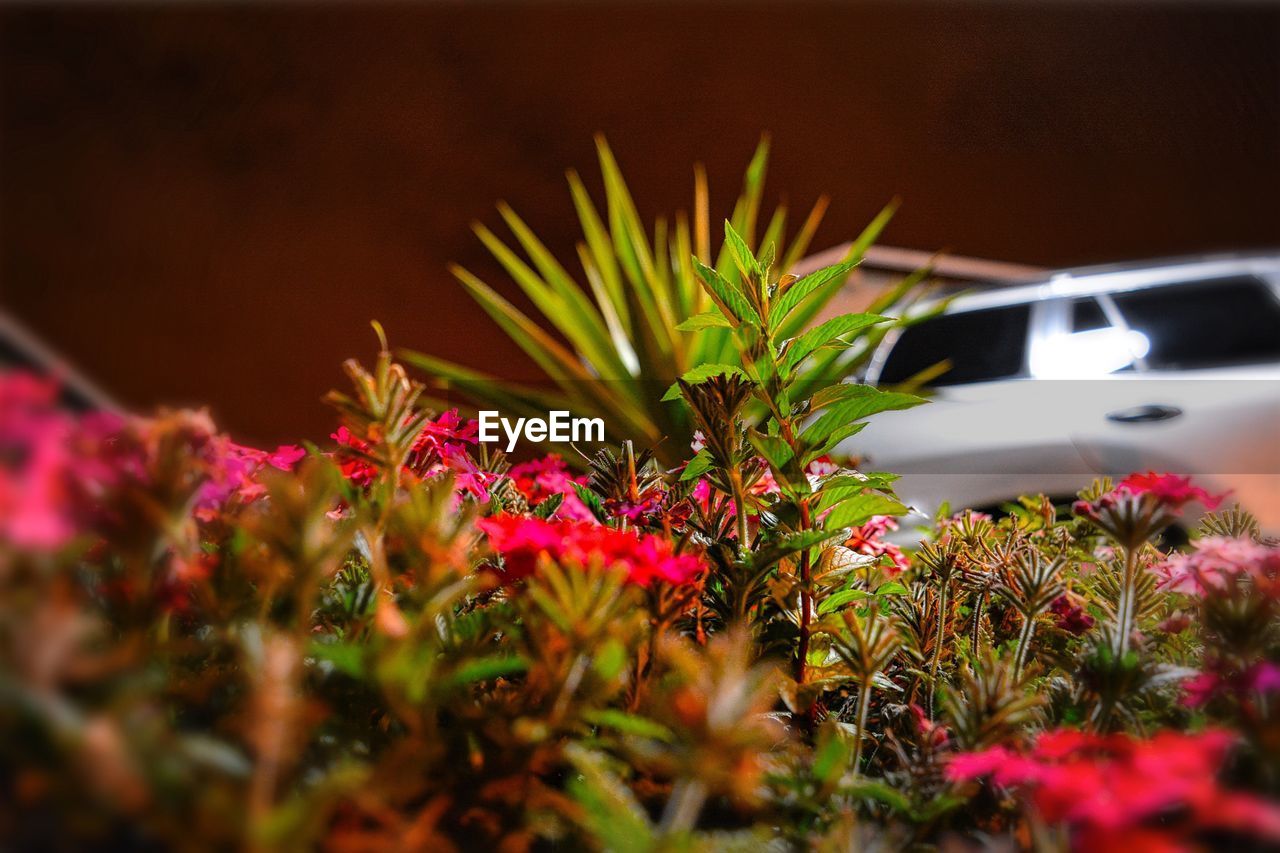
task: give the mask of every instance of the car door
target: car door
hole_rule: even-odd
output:
[[[905,502],[928,514],[944,501],[956,506],[984,506],[1008,500],[1024,492],[1073,493],[1090,472],[1064,428],[1047,407],[1051,390],[1029,376],[1027,340],[1035,335],[1043,305],[1031,299],[1000,304],[997,293],[994,301],[984,301],[905,329],[868,379],[883,386],[899,384],[944,360],[951,367],[930,383],[931,403],[910,410],[877,415],[863,432],[843,444],[839,451],[865,457],[864,468],[901,473],[897,491]]]
[[[1060,301],[1058,310],[1070,319],[1073,334],[1102,323],[1143,340],[1142,353],[1130,366],[1087,381],[1078,398],[1088,402],[1081,416],[1072,419],[1071,432],[1082,456],[1099,473],[1118,476],[1137,470],[1166,470],[1194,475],[1213,488],[1234,490],[1242,504],[1280,522],[1280,354],[1280,304],[1275,283],[1254,275],[1235,275],[1102,293]]]

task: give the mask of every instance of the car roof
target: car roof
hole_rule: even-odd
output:
[[[952,299],[946,312],[951,313],[1039,301],[1051,298],[1128,290],[1182,282],[1250,275],[1269,277],[1280,276],[1280,251],[1266,253],[1201,256],[1072,268],[1055,271],[1036,281],[1011,285],[1001,284],[962,293]],[[921,305],[919,311],[926,311],[940,300],[932,300]]]

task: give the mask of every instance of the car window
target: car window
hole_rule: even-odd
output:
[[[1071,332],[1078,332],[1106,328],[1111,325],[1097,300],[1091,296],[1073,300],[1071,304],[1072,316]]]
[[[944,360],[950,360],[952,367],[929,384],[936,386],[967,384],[1017,376],[1024,371],[1027,332],[1030,310],[1027,304],[968,311],[944,315],[906,329],[891,350],[879,377],[880,383],[891,384],[904,381]]]
[[[1145,360],[1152,369],[1181,369],[1232,365],[1280,360],[1280,305],[1271,291],[1262,281],[1252,277],[1235,277],[1116,293],[1112,297],[1131,328],[1147,335],[1150,348]]]

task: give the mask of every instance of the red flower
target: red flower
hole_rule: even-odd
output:
[[[1079,605],[1072,600],[1067,594],[1062,594],[1050,604],[1050,610],[1054,614],[1057,627],[1072,634],[1081,635],[1094,626],[1095,620]]]
[[[1166,731],[1142,741],[1126,735],[1091,735],[1071,730],[1056,730],[1043,734],[1029,754],[1023,755],[1002,747],[954,756],[946,771],[954,782],[989,776],[997,785],[1021,788],[1034,809],[1047,821],[1069,826],[1074,850],[1132,852],[1136,839],[1141,839],[1145,849],[1184,849],[1182,843],[1198,833],[1220,830],[1280,841],[1280,809],[1254,796],[1221,788],[1215,778],[1235,737],[1222,731],[1188,734]]]
[[[1179,476],[1168,473],[1158,474],[1150,471],[1146,473],[1133,473],[1120,482],[1116,489],[1127,491],[1133,494],[1151,494],[1157,501],[1174,508],[1179,508],[1191,501],[1198,501],[1209,510],[1216,509],[1228,493],[1214,496],[1201,487],[1192,485],[1190,477]]]
[[[554,514],[558,518],[583,521],[594,521],[594,515],[578,497],[573,485],[586,483],[586,476],[572,476],[563,458],[556,454],[550,454],[542,458],[514,465],[508,473],[518,491],[532,504],[539,503],[554,494],[564,495],[563,501]]]
[[[480,520],[477,524],[488,536],[492,548],[503,557],[503,567],[499,572],[504,583],[511,583],[536,573],[539,561],[544,558],[560,563],[573,563],[585,567],[597,564],[606,567],[622,566],[626,569],[628,582],[647,587],[657,579],[677,586],[688,583],[704,568],[701,559],[690,554],[676,555],[670,541],[655,535],[641,535],[595,524],[565,520],[547,521],[540,519],[502,515]]]
[[[330,437],[340,446],[337,455],[342,473],[352,484],[365,489],[376,479],[377,470],[373,464],[356,453],[344,452],[342,448],[348,448],[361,454],[369,451],[371,445],[354,436],[345,426],[340,426]]]

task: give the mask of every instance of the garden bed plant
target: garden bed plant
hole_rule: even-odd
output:
[[[231,442],[202,412],[166,411],[148,418],[66,414],[50,382],[9,374],[0,385],[0,835],[12,849],[596,849],[621,850],[1013,848],[1142,851],[1273,848],[1280,843],[1280,549],[1262,540],[1250,515],[1177,475],[1144,473],[1088,485],[1070,511],[1030,496],[997,518],[966,510],[925,521],[919,546],[902,550],[884,537],[907,518],[892,477],[830,454],[873,416],[924,403],[914,394],[853,383],[838,354],[894,322],[876,312],[808,323],[853,262],[795,278],[743,217],[728,221],[718,264],[702,232],[677,237],[681,316],[670,318],[672,351],[699,355],[668,377],[619,356],[626,376],[667,380],[655,399],[566,377],[564,394],[623,394],[663,441],[660,460],[643,430],[576,459],[552,454],[513,465],[462,413],[427,406],[443,376],[484,395],[481,380],[425,358],[432,375],[414,378],[383,341],[372,365],[347,362],[350,389],[329,395],[338,419],[330,442],[260,451]],[[1193,502],[1209,510],[1181,551],[1157,548],[1159,536]],[[601,229],[588,252],[596,260],[619,245]],[[609,221],[634,233],[627,209]]]

